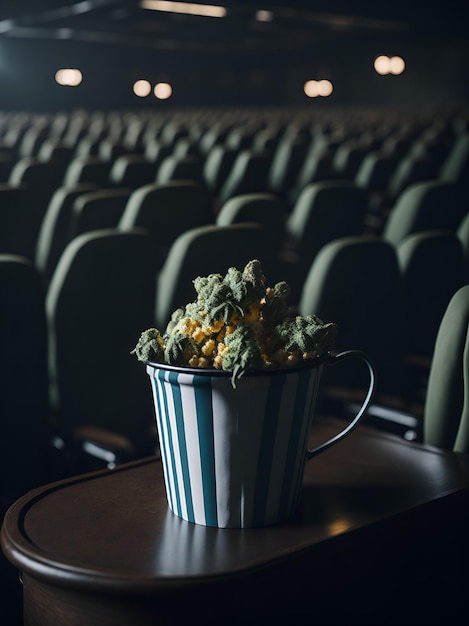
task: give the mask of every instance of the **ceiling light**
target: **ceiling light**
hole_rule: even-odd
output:
[[[167,12],[212,17],[216,17],[220,18],[226,16],[226,9],[222,6],[170,1],[164,0],[141,0],[140,5],[144,9]]]

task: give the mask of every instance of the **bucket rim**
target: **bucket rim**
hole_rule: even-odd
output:
[[[315,369],[329,361],[331,358],[330,352],[312,359],[309,359],[295,365],[280,368],[276,367],[246,371],[242,377],[271,376],[283,375],[296,372]],[[143,361],[146,366],[151,368],[191,375],[210,377],[229,378],[233,377],[233,371],[218,369],[192,367],[180,365],[174,365],[155,361],[147,360]]]

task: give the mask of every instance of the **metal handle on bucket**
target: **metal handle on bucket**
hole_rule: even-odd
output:
[[[345,429],[321,445],[311,450],[307,449],[307,456],[306,460],[308,461],[340,441],[355,428],[367,410],[371,402],[374,393],[375,385],[375,369],[371,360],[367,354],[361,351],[355,350],[350,350],[339,353],[331,358],[328,364],[333,365],[347,358],[358,358],[364,361],[368,368],[370,376],[369,388],[366,396],[360,409],[355,417]]]

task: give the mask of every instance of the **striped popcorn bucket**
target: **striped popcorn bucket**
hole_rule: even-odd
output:
[[[263,371],[241,377],[233,389],[230,373],[216,370],[194,369],[147,362],[146,369],[151,381],[168,504],[173,513],[185,520],[202,525],[223,528],[239,528],[268,526],[286,520],[295,512],[300,496],[305,462],[339,441],[355,427],[370,403],[374,387],[374,368],[367,355],[358,351],[347,351],[309,366]],[[358,357],[367,363],[370,373],[370,384],[366,399],[356,417],[335,437],[313,450],[306,450],[321,374],[325,366],[350,357]]]

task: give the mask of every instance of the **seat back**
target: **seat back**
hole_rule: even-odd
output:
[[[464,285],[452,297],[445,312],[438,331],[428,382],[428,386],[425,404],[423,427],[424,443],[469,454],[469,400],[467,391],[469,387],[469,285]]]
[[[61,184],[65,170],[66,165],[62,163],[58,163],[51,161],[40,161],[35,157],[24,157],[17,162],[12,169],[9,176],[8,183],[14,186],[18,186],[23,187],[29,191],[30,197],[30,214],[28,219],[23,222],[23,227],[28,223],[28,230],[34,234],[34,239],[37,239],[40,226],[50,200],[55,191]]]
[[[73,202],[82,194],[96,189],[95,184],[81,184],[59,187],[54,193],[48,205],[38,234],[34,257],[35,264],[41,273],[46,285],[50,279],[62,252],[68,242],[71,225]]]
[[[203,166],[203,174],[205,182],[214,195],[218,194],[228,175],[238,154],[237,148],[228,148],[227,146],[217,144],[210,149],[207,154]]]
[[[28,127],[20,141],[18,147],[18,153],[20,158],[35,157],[37,156],[43,143],[49,137],[49,129],[47,125],[39,125],[37,126],[33,125]]]
[[[127,154],[120,156],[114,160],[109,176],[111,183],[118,187],[128,187],[133,189],[153,182],[156,174],[156,166],[140,154]]]
[[[459,226],[456,231],[457,236],[461,243],[463,251],[465,264],[465,281],[469,283],[469,211],[466,216],[462,220]]]
[[[78,428],[85,426],[100,428],[126,436],[140,452],[148,443],[153,414],[145,375],[134,358],[130,354],[143,329],[152,325],[155,282],[151,262],[151,238],[143,231],[121,232],[105,229],[80,235],[71,241],[64,251],[52,277],[46,296],[46,308],[49,336],[49,367],[51,404],[56,413],[59,432],[67,439]]]
[[[144,151],[144,155],[147,160],[152,163],[154,167],[155,177],[163,160],[172,154],[172,147],[166,144],[161,141],[156,139],[153,139],[146,142]]]
[[[75,156],[68,165],[63,178],[63,185],[67,186],[82,183],[92,183],[104,188],[110,185],[109,176],[111,166],[111,162],[96,155],[84,155],[80,156]]]
[[[377,374],[377,393],[401,393],[404,375],[403,368],[403,300],[400,277],[396,253],[392,245],[374,236],[342,237],[327,244],[319,252],[313,262],[304,284],[298,307],[302,315],[316,314],[325,321],[338,323],[337,349],[356,349],[366,351],[375,363]],[[347,367],[330,368],[330,378],[336,384],[350,388],[357,387],[366,388],[366,373],[355,367]]]
[[[209,225],[192,229],[180,235],[172,245],[157,280],[155,315],[155,324],[163,332],[174,311],[195,299],[193,281],[196,277],[216,273],[225,274],[229,267],[234,266],[241,270],[251,259],[259,259],[266,268],[265,273],[270,275],[264,260],[267,255],[265,233],[259,224],[236,224],[227,226]]]
[[[245,149],[240,151],[235,160],[228,175],[221,188],[219,194],[219,201],[224,202],[234,196],[246,193],[268,191],[268,183],[267,179],[271,161],[271,156],[265,153],[256,153],[253,151]]]
[[[200,158],[194,155],[180,156],[173,154],[166,157],[160,165],[154,181],[161,184],[174,180],[189,180],[196,181],[202,184],[204,183],[202,168],[202,162]]]
[[[416,183],[436,180],[438,173],[438,168],[432,160],[426,155],[417,155],[407,154],[399,160],[390,178],[386,191],[386,200],[388,204],[393,204],[408,187]]]
[[[449,182],[456,182],[467,185],[469,170],[469,132],[461,132],[455,141],[440,168],[439,175],[442,180]]]
[[[42,161],[58,163],[65,169],[74,156],[74,147],[62,140],[57,138],[49,138],[42,143],[37,157]],[[62,177],[60,181],[62,183]]]
[[[403,282],[404,312],[406,323],[405,348],[408,353],[431,359],[439,326],[451,297],[466,283],[465,268],[462,246],[456,234],[445,230],[433,230],[410,234],[397,245],[397,254]]]
[[[328,148],[323,150],[311,150],[306,156],[301,166],[298,171],[296,178],[288,196],[291,203],[294,204],[305,187],[314,182],[318,182],[334,180],[338,178],[332,167],[332,163],[334,152]]]
[[[128,146],[125,144],[121,138],[112,138],[108,137],[103,139],[99,142],[98,151],[98,156],[102,157],[104,160],[113,162],[122,155],[129,154],[130,151]]]
[[[260,193],[243,194],[229,199],[221,208],[216,218],[216,223],[221,226],[225,226],[238,223],[247,222],[254,222],[262,225],[266,232],[267,237],[274,256],[278,253],[283,240],[287,207],[286,203],[276,195],[271,193]]]
[[[165,258],[169,248],[176,238],[182,233],[192,228],[214,222],[211,193],[203,186],[194,181],[179,181],[170,181],[164,184],[155,183],[143,186],[133,191],[127,203],[118,227],[121,231],[137,227],[144,228],[152,235],[156,267],[160,267]]]
[[[69,235],[69,241],[74,237],[85,232],[107,228],[116,228],[122,216],[128,200],[131,194],[131,190],[126,188],[119,189],[101,189],[82,194],[76,198],[72,206],[72,211]]]
[[[410,186],[401,194],[390,212],[383,229],[383,237],[388,241],[396,245],[405,237],[411,233],[435,229],[448,229],[455,232],[467,211],[467,196],[459,184],[437,180],[433,180],[416,183]]]
[[[0,184],[0,253],[18,254],[30,259],[34,259],[34,251],[42,218],[42,209],[37,210],[32,198],[31,190],[23,185],[15,186],[8,183]],[[29,224],[29,228],[25,228],[25,224]]]
[[[286,223],[286,232],[290,240],[290,246],[297,258],[297,267],[295,271],[299,282],[303,281],[315,257],[323,246],[331,241],[341,237],[358,235],[363,233],[365,215],[367,203],[367,196],[365,191],[348,181],[340,180],[312,183],[306,186],[300,194]]]
[[[9,183],[13,185],[25,185],[44,196],[45,199],[49,199],[54,190],[61,184],[66,167],[65,163],[53,161],[43,161],[35,157],[25,157],[17,161],[10,174],[9,179]]]
[[[309,147],[309,141],[303,137],[290,137],[286,136],[280,141],[273,155],[268,174],[268,189],[281,196],[286,196],[293,186],[298,172],[302,165]]]
[[[0,254],[0,414],[0,501],[9,504],[29,490],[48,480],[47,452],[49,415],[47,361],[47,331],[45,311],[45,298],[40,275],[30,260],[20,255]]]
[[[344,141],[337,149],[331,164],[337,178],[348,180],[353,180],[363,160],[370,151],[369,145],[357,139],[351,139],[347,141]]]
[[[355,184],[372,192],[377,192],[384,194],[391,176],[396,165],[396,158],[377,150],[368,153],[361,162],[355,174],[354,179]]]

